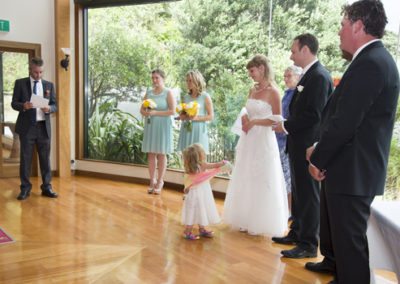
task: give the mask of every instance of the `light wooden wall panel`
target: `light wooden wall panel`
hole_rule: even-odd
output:
[[[70,164],[71,152],[71,134],[70,118],[71,112],[70,103],[71,105],[70,82],[71,71],[69,68],[67,71],[60,66],[60,62],[65,56],[61,49],[62,47],[70,48],[70,0],[55,0],[55,43],[56,65],[55,69],[56,79],[56,89],[58,104],[58,111],[56,127],[57,143],[58,143],[57,154],[57,175],[61,177],[69,177],[71,174]],[[70,55],[70,61],[72,58]]]

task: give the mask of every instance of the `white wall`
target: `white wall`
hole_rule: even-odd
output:
[[[10,21],[10,32],[0,32],[0,40],[41,44],[42,52],[42,57],[45,63],[45,73],[44,75],[47,80],[54,82],[55,80],[55,61],[54,8],[54,0],[37,0],[33,1],[21,0],[0,0],[0,19]]]
[[[41,55],[45,64],[44,69],[44,74],[43,78],[55,83],[55,41],[54,0],[37,0],[33,1],[25,0],[0,0],[0,19],[10,21],[10,32],[0,32],[0,40],[18,42],[41,44]],[[56,142],[55,121],[55,115],[52,115],[52,122],[53,127],[52,136],[52,140],[51,165],[53,170],[56,170],[55,149]]]

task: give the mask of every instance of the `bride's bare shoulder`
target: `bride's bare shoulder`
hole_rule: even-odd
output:
[[[280,100],[280,91],[276,85],[270,85],[266,91],[266,94],[268,98],[270,98],[274,99],[279,98]]]
[[[269,93],[279,94],[280,92],[279,88],[274,84],[270,84],[267,90],[268,94]]]
[[[254,86],[251,88],[250,89],[248,94],[248,98],[252,98],[253,96],[257,91],[256,87]]]

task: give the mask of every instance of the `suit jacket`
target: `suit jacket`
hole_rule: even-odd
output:
[[[13,109],[19,111],[19,114],[16,122],[16,126],[15,130],[20,136],[24,136],[32,126],[32,122],[31,120],[33,112],[36,112],[36,109],[24,110],[23,105],[25,102],[30,101],[32,93],[32,89],[30,79],[29,77],[16,80],[14,88],[12,101],[11,105]],[[51,134],[50,113],[54,112],[57,110],[54,85],[50,82],[42,79],[42,84],[43,88],[44,96],[49,99],[50,112],[45,114],[45,121],[47,133],[49,138],[51,138]],[[46,91],[48,91],[48,95],[46,95]]]
[[[287,138],[287,150],[292,154],[297,153],[301,158],[305,160],[305,150],[318,140],[320,124],[323,110],[329,95],[333,89],[333,85],[331,77],[328,71],[318,62],[315,62],[304,75],[299,82],[296,88],[289,106],[289,116],[284,123],[285,128],[289,134]]]
[[[362,196],[372,196],[383,193],[385,182],[386,172],[397,103],[399,94],[399,74],[395,62],[379,40],[365,47],[351,63],[331,97],[325,110],[322,124],[320,140],[311,157],[311,162],[320,169],[326,169],[326,189],[328,193],[343,194]]]

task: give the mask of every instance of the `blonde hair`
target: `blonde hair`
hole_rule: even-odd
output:
[[[274,81],[273,74],[272,70],[269,64],[269,61],[266,56],[265,56],[261,54],[257,54],[247,63],[246,68],[249,69],[253,67],[257,67],[264,66],[264,71],[265,69],[264,76],[264,77],[267,81],[268,82],[272,82]]]
[[[187,71],[186,78],[190,78],[198,95],[201,95],[202,92],[205,91],[206,85],[205,80],[202,74],[197,70],[192,70],[188,72]],[[192,90],[189,90],[189,94],[191,91]]]
[[[201,164],[204,163],[206,158],[206,154],[203,148],[200,144],[195,143],[186,148],[183,152],[184,168],[186,173],[190,174],[194,174],[200,172],[201,170]]]

